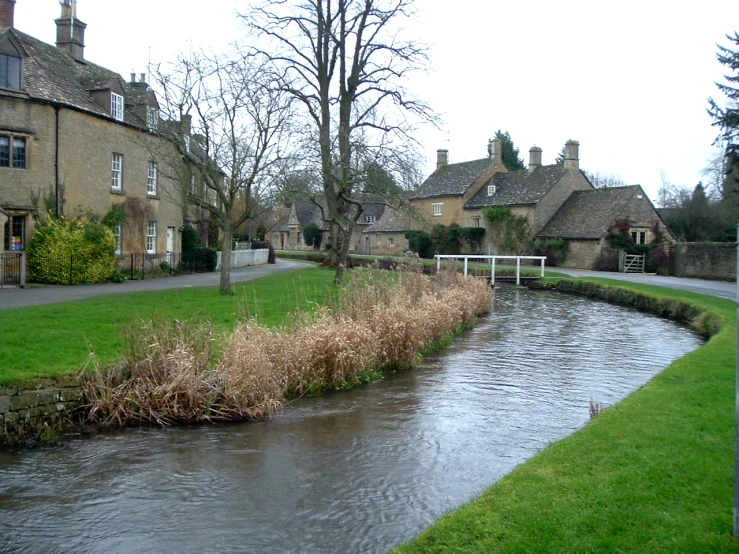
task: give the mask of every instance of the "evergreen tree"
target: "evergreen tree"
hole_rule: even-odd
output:
[[[525,165],[524,160],[520,158],[519,149],[515,147],[508,131],[504,132],[497,130],[494,137],[500,139],[502,144],[502,160],[504,164],[509,171],[517,171],[525,169]],[[492,147],[493,139],[489,139],[487,148],[489,156],[492,156]]]
[[[726,176],[723,188],[723,204],[726,211],[737,212],[735,208],[739,207],[739,87],[739,32],[735,31],[733,36],[725,35],[737,47],[736,51],[718,44],[717,60],[731,71],[725,77],[727,83],[716,83],[717,87],[728,98],[727,107],[723,108],[710,97],[708,112],[714,119],[713,125],[720,129],[720,133],[715,143],[724,142],[725,148],[726,164],[725,168]]]
[[[555,163],[558,164],[563,164],[566,156],[566,147],[564,144],[561,150],[557,155],[555,159]]]

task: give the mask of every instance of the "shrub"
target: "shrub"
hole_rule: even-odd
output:
[[[38,224],[28,247],[28,273],[29,281],[50,284],[67,284],[100,283],[105,282],[115,271],[115,238],[110,228],[103,224],[81,219],[68,220],[64,218],[50,218]]]
[[[312,222],[306,225],[303,229],[303,235],[304,243],[309,246],[319,249],[322,239],[322,233],[319,227],[316,223]]]
[[[183,250],[181,262],[178,266],[178,271],[199,271],[212,272],[216,270],[217,266],[218,256],[217,251],[213,248],[198,247],[192,250],[186,251]]]
[[[196,229],[195,229],[190,225],[186,225],[182,227],[182,252],[191,252],[199,248],[199,235]]]
[[[534,243],[534,254],[540,256],[546,256],[546,264],[550,266],[557,266],[565,260],[569,244],[567,240],[559,238],[547,240],[537,239]]]
[[[428,233],[421,230],[410,230],[405,232],[405,238],[409,240],[409,249],[413,252],[417,253],[419,257],[427,259],[433,258],[432,242]]]

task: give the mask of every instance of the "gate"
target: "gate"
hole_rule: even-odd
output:
[[[0,287],[9,286],[25,286],[25,280],[23,262],[23,254],[21,253],[0,252]]]
[[[622,249],[619,253],[619,271],[625,273],[645,273],[645,261],[646,255],[634,255],[628,254]]]

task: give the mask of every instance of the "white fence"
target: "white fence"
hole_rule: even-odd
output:
[[[498,255],[494,256],[474,255],[436,255],[437,263],[437,272],[440,270],[442,259],[457,261],[463,261],[464,265],[464,275],[466,276],[468,272],[468,263],[471,259],[473,262],[480,261],[486,265],[489,264],[491,273],[490,280],[493,286],[495,282],[496,261],[498,260],[509,263],[515,260],[516,276],[516,284],[520,286],[521,278],[521,261],[525,260],[533,262],[539,262],[542,278],[545,274],[545,263],[546,257],[542,256],[508,256]]]
[[[268,260],[269,249],[258,249],[256,250],[233,250],[231,254],[231,267],[232,269],[241,267],[266,264]],[[222,252],[218,252],[217,270],[220,270],[221,266],[221,260]]]

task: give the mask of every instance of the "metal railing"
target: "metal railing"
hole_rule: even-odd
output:
[[[21,252],[0,252],[0,287],[10,286],[14,287],[18,286],[25,287],[25,255]]]
[[[464,265],[464,275],[467,276],[469,260],[480,260],[482,263],[490,265],[490,282],[494,286],[496,275],[496,260],[511,261],[515,260],[516,276],[516,284],[520,286],[521,280],[521,261],[523,260],[540,263],[541,277],[545,276],[545,266],[546,256],[519,256],[489,255],[436,255],[437,265],[437,273],[440,269],[442,259],[446,259],[456,261],[462,260]]]

